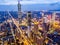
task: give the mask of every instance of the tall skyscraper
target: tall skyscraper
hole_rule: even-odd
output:
[[[18,0],[18,18],[20,23],[21,21],[21,16],[22,14],[21,9],[21,5],[20,1],[22,0]]]

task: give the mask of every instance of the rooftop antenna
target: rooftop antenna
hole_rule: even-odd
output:
[[[22,16],[21,7],[21,2],[20,1],[22,0],[18,0],[18,19],[20,24],[21,20],[21,14]]]

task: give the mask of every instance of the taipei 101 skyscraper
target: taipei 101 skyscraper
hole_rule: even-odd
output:
[[[22,14],[21,9],[21,2],[20,1],[22,0],[18,0],[18,16],[19,24],[21,22],[21,18]]]

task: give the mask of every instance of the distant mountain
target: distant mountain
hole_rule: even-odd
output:
[[[22,5],[22,11],[32,11],[39,10],[37,11],[44,10],[59,10],[60,12],[60,3],[58,1],[57,3],[47,4],[31,4],[27,5],[29,4],[25,5]],[[5,10],[13,11],[17,11],[17,5],[0,5],[0,11],[7,11]]]

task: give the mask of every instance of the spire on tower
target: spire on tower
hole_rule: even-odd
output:
[[[21,0],[18,0],[18,2],[19,4]]]

